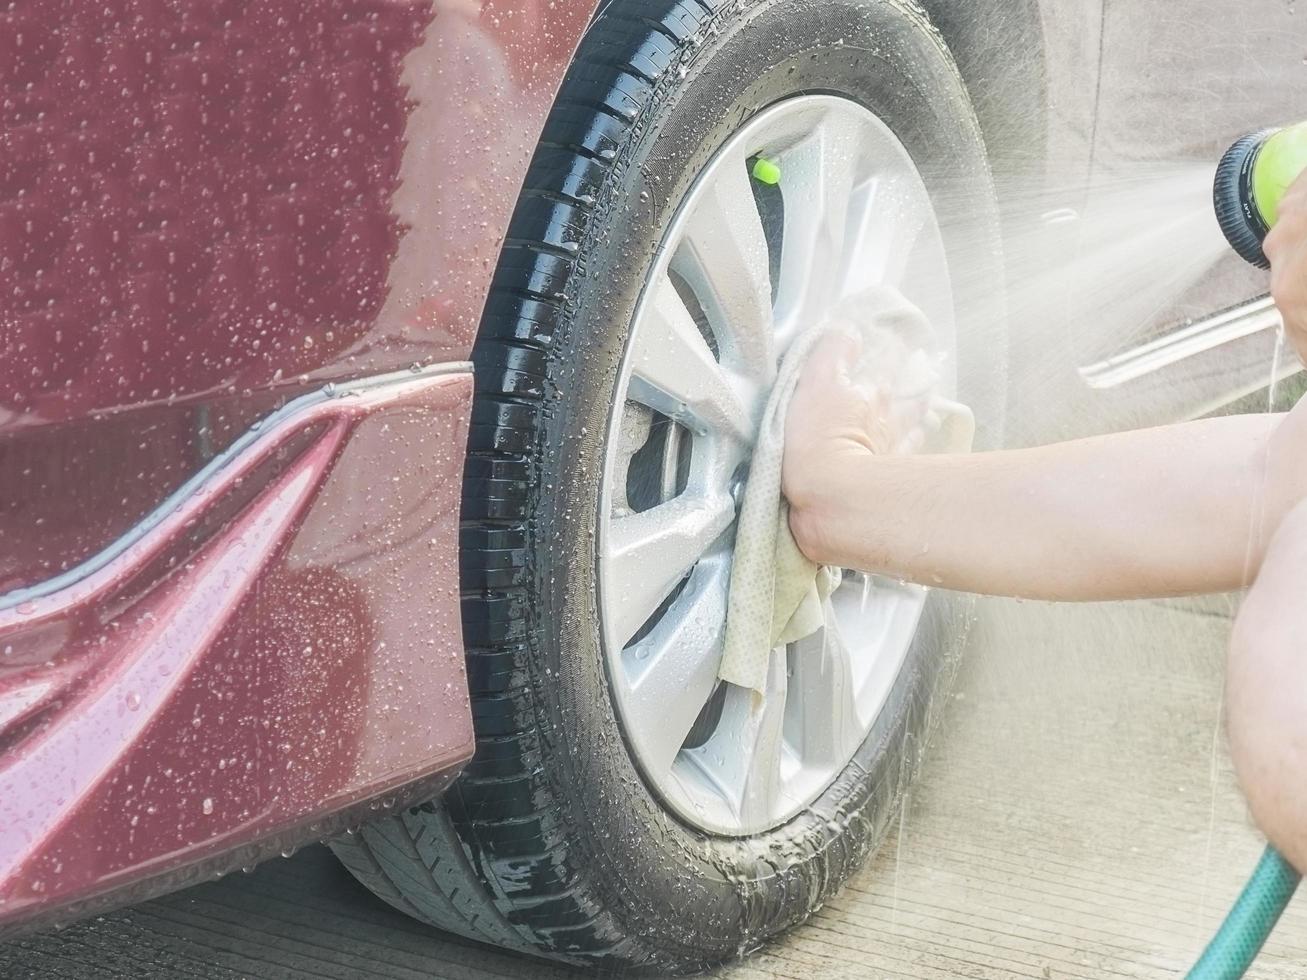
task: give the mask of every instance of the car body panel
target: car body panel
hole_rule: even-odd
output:
[[[982,123],[1002,206],[1010,289],[1009,349],[1011,354],[1008,435],[1012,444],[1027,444],[1189,418],[1212,412],[1268,385],[1275,343],[1274,318],[1265,315],[1266,276],[1230,254],[1171,278],[1177,260],[1199,259],[1190,250],[1222,246],[1210,206],[1209,182],[1221,151],[1243,132],[1293,121],[1302,115],[1300,94],[1307,79],[1299,17],[1280,0],[1256,0],[1235,11],[1221,0],[1202,0],[1185,8],[1184,16],[1148,0],[1015,0],[983,6],[924,0],[957,56]],[[1161,243],[1146,260],[1157,284],[1123,289],[1120,300],[1104,303],[1102,281],[1129,278],[1141,264],[1130,240],[1146,233]],[[1151,183],[1161,203],[1128,214],[1129,187]],[[1166,208],[1186,193],[1195,212],[1185,217]],[[1159,221],[1185,225],[1169,248]],[[1123,247],[1113,254],[1102,242],[1115,234]],[[1026,91],[1040,87],[1044,97],[1033,106]]]
[[[56,19],[36,0],[0,11],[0,390],[0,774],[0,921],[11,925],[149,893],[332,833],[385,807],[417,804],[450,780],[473,750],[458,604],[458,511],[472,389],[468,357],[508,219],[554,94],[595,6],[594,0],[263,0],[71,0]],[[275,452],[256,458],[289,409],[309,411]],[[395,399],[359,395],[354,386],[379,379]]]
[[[1116,175],[1193,166],[1213,171],[1221,153],[1239,136],[1258,129],[1295,122],[1307,115],[1307,63],[1307,31],[1292,5],[1279,0],[1246,0],[1234,8],[1221,0],[1205,0],[1187,5],[1183,18],[1149,0],[1128,0],[1108,4],[1105,11],[1102,80],[1097,108],[1093,157],[1096,172],[1106,179]],[[1266,294],[1267,275],[1247,264],[1231,251],[1199,281],[1184,291],[1145,331],[1152,332],[1180,321],[1193,321]],[[1127,345],[1139,341],[1138,335],[1121,339]]]
[[[471,755],[473,736],[466,695],[456,560],[462,458],[472,386],[467,364],[351,386],[292,404],[163,507],[142,534],[75,570],[54,590],[35,590],[0,609],[0,828],[0,912],[9,920],[70,903],[267,838],[326,834],[337,811],[455,769]]]
[[[74,0],[54,18],[39,0],[25,0],[0,13],[0,263],[10,287],[0,291],[0,589],[22,586],[65,570],[123,532],[218,450],[279,402],[321,385],[425,364],[467,360],[505,227],[546,113],[595,3],[540,0],[269,0],[256,4],[234,1]],[[95,479],[67,478],[84,472],[93,456]]]
[[[1009,430],[1017,443],[1033,443],[1193,418],[1214,412],[1270,384],[1278,320],[1266,310],[1267,277],[1225,250],[1210,205],[1210,182],[1221,152],[1244,132],[1293,121],[1304,113],[1300,94],[1307,79],[1301,18],[1280,0],[1255,0],[1236,8],[1220,0],[1198,0],[1177,16],[1174,9],[1145,0],[1085,4],[1078,13],[1064,0],[1040,0],[1048,34],[1060,23],[1081,37],[1081,49],[1097,48],[1098,71],[1088,72],[1050,52],[1046,67],[1050,80],[1050,132],[1079,130],[1083,138],[1064,140],[1059,154],[1053,136],[1042,206],[1048,226],[1041,236],[1018,235],[1018,248],[1033,240],[1054,266],[1064,263],[1057,290],[1044,288],[1018,265],[1017,280],[1036,284],[1025,292],[1056,293],[1051,302],[1013,324],[1014,378]],[[1103,294],[1103,280],[1125,283],[1111,299]]]

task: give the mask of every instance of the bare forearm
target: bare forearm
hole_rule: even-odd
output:
[[[959,456],[902,456],[848,455],[832,461],[822,492],[791,514],[800,547],[821,563],[858,568],[963,591],[1065,600],[1092,600],[1219,591],[1240,587],[1259,564],[1265,540],[1302,490],[1297,467],[1278,465],[1274,451],[1276,416],[1237,416],[1119,434],[1030,449]]]

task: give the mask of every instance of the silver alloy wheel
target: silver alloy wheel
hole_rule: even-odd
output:
[[[597,545],[601,619],[608,673],[624,735],[647,781],[680,819],[707,832],[733,836],[755,834],[784,822],[812,802],[847,765],[886,702],[917,628],[926,591],[878,577],[849,572],[827,606],[825,628],[806,640],[773,651],[765,697],[718,682],[736,511],[753,440],[776,364],[797,332],[820,321],[843,298],[879,282],[895,284],[932,319],[944,365],[941,394],[954,395],[954,314],[942,236],[927,188],[903,145],[874,114],[848,99],[818,94],[785,100],[755,117],[714,157],[677,210],[637,307],[616,389],[603,473]],[[779,167],[779,185],[768,191],[750,175],[759,157]]]

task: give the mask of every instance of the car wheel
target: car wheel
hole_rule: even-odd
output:
[[[995,297],[1002,275],[992,183],[968,95],[941,40],[917,6],[896,0],[613,0],[595,20],[558,95],[508,233],[475,351],[476,394],[463,501],[462,580],[465,637],[477,755],[443,799],[371,824],[332,845],[355,875],[393,905],[448,931],[573,962],[690,972],[742,953],[810,914],[855,870],[882,836],[919,754],[932,699],[965,635],[966,606],[950,597],[874,576],[846,574],[819,634],[773,653],[765,698],[717,681],[735,514],[771,359],[843,297],[877,282],[893,282],[928,313],[937,331],[947,393],[971,405],[990,443],[1001,421],[1005,351]]]

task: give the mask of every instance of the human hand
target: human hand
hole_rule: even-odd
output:
[[[1307,170],[1291,186],[1280,203],[1277,222],[1265,239],[1263,249],[1271,264],[1271,293],[1283,319],[1286,337],[1303,364],[1307,365]]]
[[[937,379],[935,370],[924,350],[911,351],[889,335],[871,349],[862,335],[837,329],[819,342],[809,357],[790,402],[786,422],[782,489],[792,508],[807,507],[820,496],[833,465],[848,456],[901,454],[917,451],[940,422],[930,404]]]

